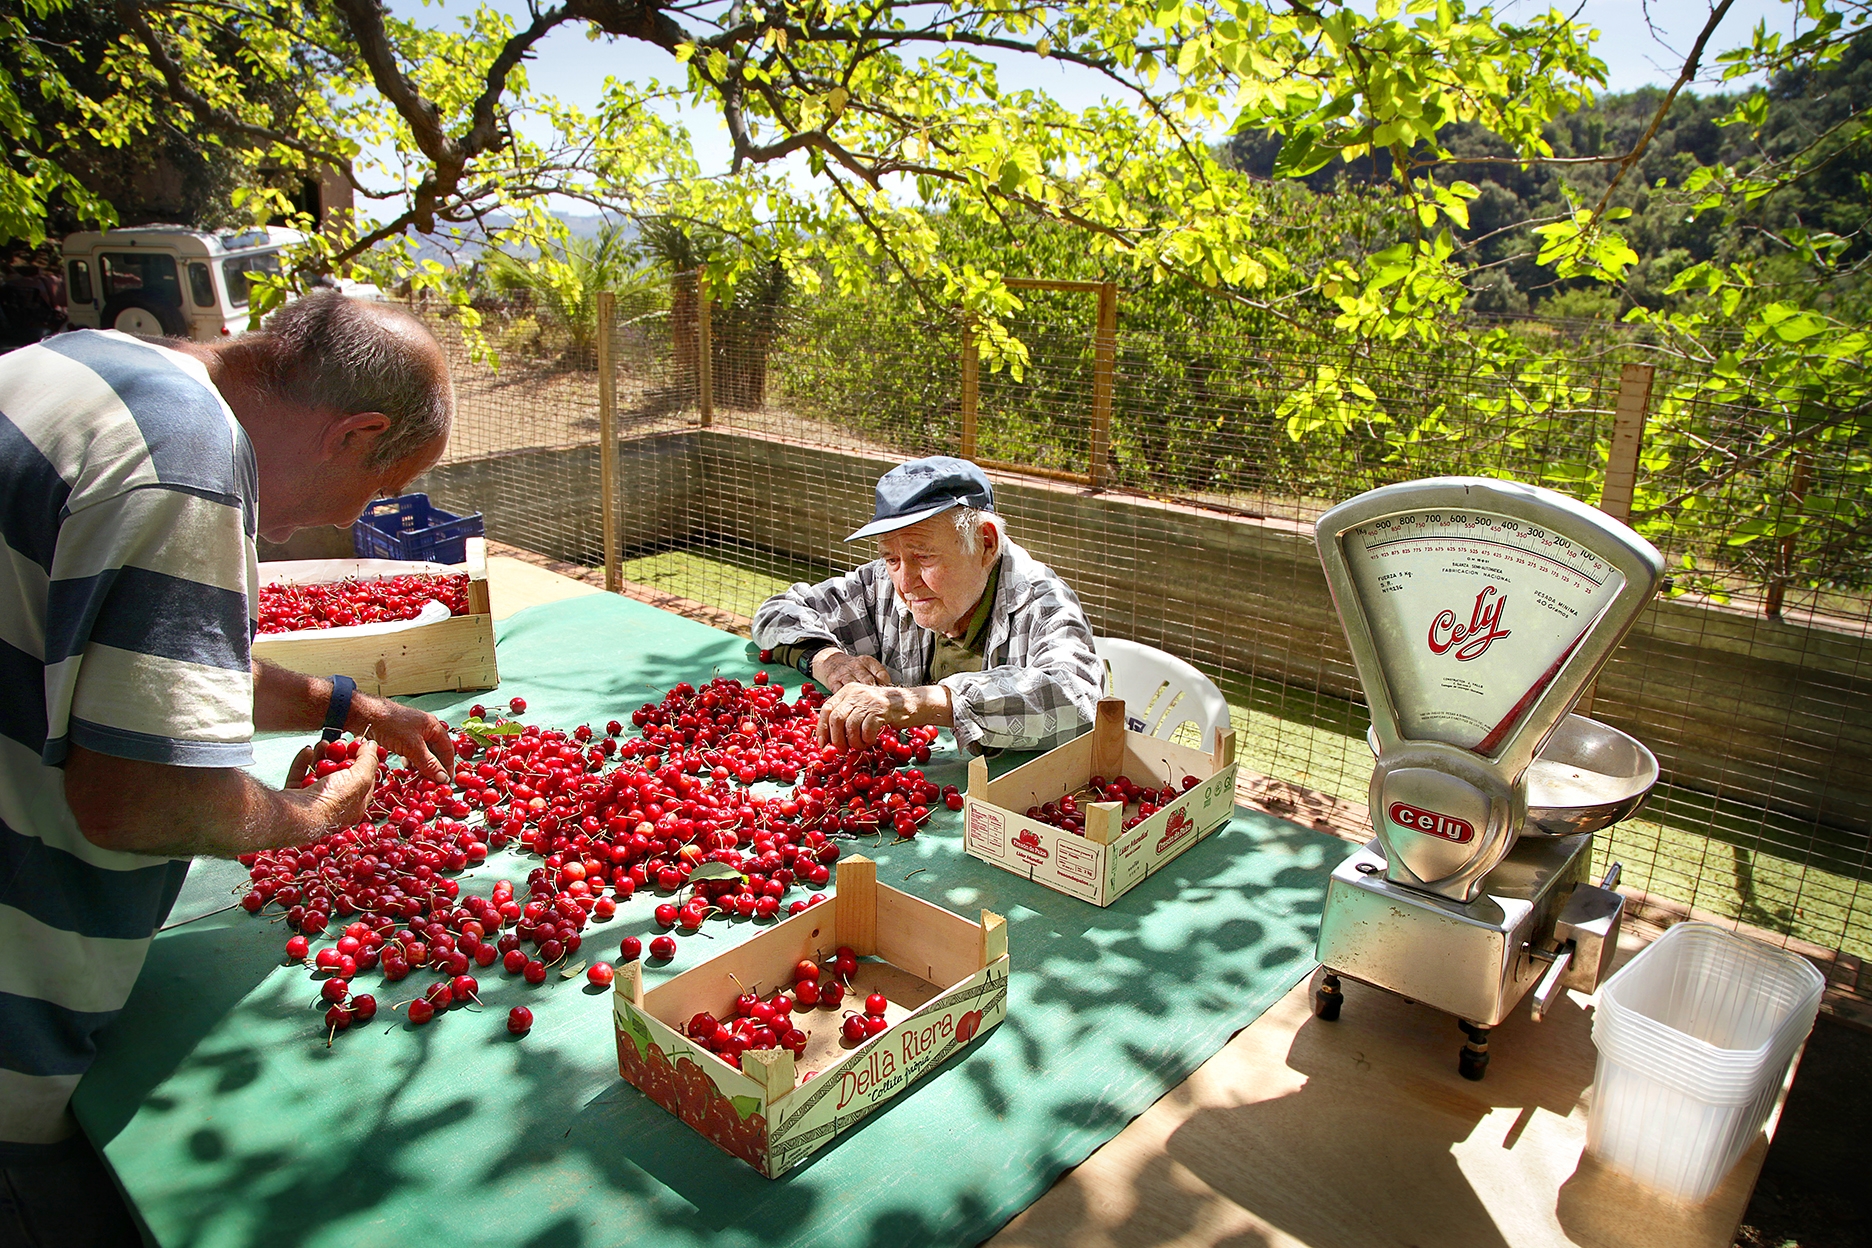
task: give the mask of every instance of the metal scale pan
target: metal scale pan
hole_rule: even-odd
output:
[[[1459,1069],[1478,1079],[1487,1065],[1487,1035],[1539,979],[1535,1017],[1562,987],[1594,989],[1614,947],[1623,900],[1610,889],[1617,871],[1597,888],[1586,881],[1593,833],[1635,811],[1658,776],[1655,757],[1632,737],[1570,711],[1661,584],[1663,562],[1655,549],[1624,525],[1552,490],[1483,478],[1439,478],[1376,489],[1331,509],[1315,526],[1318,550],[1372,716],[1370,736],[1376,758],[1368,795],[1376,838],[1335,870],[1328,887],[1317,953],[1326,973],[1316,1006],[1323,1020],[1340,1014],[1339,975],[1349,976],[1456,1014],[1468,1036]]]
[[[1537,752],[1527,774],[1528,811],[1520,837],[1563,836],[1594,832],[1624,820],[1637,812],[1660,776],[1657,760],[1650,750],[1630,735],[1581,715],[1569,714]],[[1375,731],[1368,728],[1367,741],[1375,756],[1379,750]]]

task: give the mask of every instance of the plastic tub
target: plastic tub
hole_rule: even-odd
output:
[[[464,563],[467,538],[484,535],[484,522],[480,512],[461,517],[432,506],[426,493],[416,493],[373,502],[353,525],[354,548],[358,557],[410,561],[425,561],[453,565]]]
[[[1586,1149],[1607,1165],[1677,1200],[1697,1205],[1706,1200],[1754,1140],[1777,1099],[1790,1062],[1813,1027],[1824,985],[1822,975],[1805,959],[1706,923],[1684,922],[1673,927],[1607,981],[1600,993],[1592,1027],[1598,1058]]]

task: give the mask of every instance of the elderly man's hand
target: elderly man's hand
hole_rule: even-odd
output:
[[[851,683],[872,686],[889,686],[894,683],[888,669],[876,658],[869,656],[853,656],[829,645],[815,655],[811,664],[814,677],[831,692],[835,693]]]
[[[399,755],[415,770],[429,780],[451,784],[456,757],[448,726],[431,713],[382,698],[359,693],[355,695],[347,727],[356,735],[367,735],[379,743],[387,753]]]
[[[948,688],[938,685],[910,688],[849,683],[840,689],[821,708],[816,740],[849,751],[872,746],[885,727],[951,723],[952,709]]]

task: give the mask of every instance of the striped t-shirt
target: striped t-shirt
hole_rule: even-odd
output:
[[[121,1009],[141,968],[151,936],[177,896],[187,863],[102,849],[84,838],[64,797],[62,765],[72,744],[112,756],[183,766],[236,767],[250,764],[253,703],[250,650],[257,591],[257,472],[251,444],[198,360],[115,332],[78,331],[0,356],[0,1160],[24,1160],[70,1133],[67,1099],[94,1056],[96,1036]]]

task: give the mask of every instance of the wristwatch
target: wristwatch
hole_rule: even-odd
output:
[[[347,675],[335,675],[330,678],[333,686],[330,703],[321,734],[322,740],[329,742],[335,741],[343,734],[356,690],[356,681]]]
[[[824,641],[803,643],[803,648],[795,666],[802,675],[809,679],[814,679],[812,666],[817,655],[824,650],[837,648],[833,643]]]

